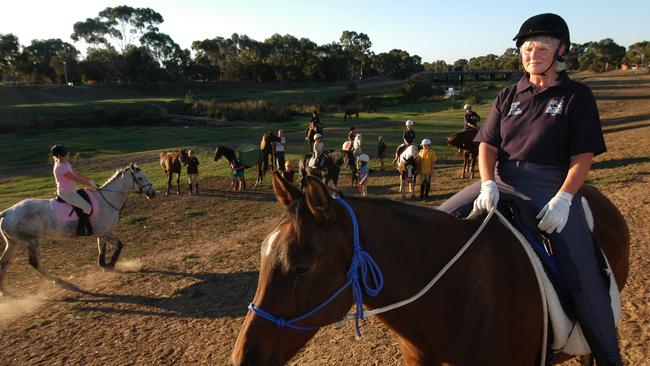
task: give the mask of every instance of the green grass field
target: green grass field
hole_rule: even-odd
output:
[[[157,163],[159,151],[189,146],[195,149],[201,162],[201,177],[226,176],[230,172],[225,162],[213,163],[211,154],[216,143],[225,143],[234,146],[241,143],[258,143],[260,135],[265,131],[283,129],[288,137],[287,157],[294,160],[308,151],[308,147],[303,138],[308,119],[307,115],[286,122],[236,127],[208,127],[159,124],[132,126],[105,126],[93,128],[52,128],[0,135],[0,206],[1,210],[27,197],[49,197],[55,189],[50,169],[49,147],[59,142],[69,147],[75,166],[84,166],[82,173],[91,176],[99,182],[109,177],[118,166],[108,168],[105,163],[96,168],[82,164],[86,159],[107,157],[135,153],[150,157],[142,166],[156,185],[163,188],[163,178]],[[388,147],[388,156],[400,142],[405,119],[414,119],[418,142],[425,137],[431,139],[440,159],[454,151],[446,145],[446,137],[460,130],[463,122],[462,101],[439,100],[380,108],[376,113],[361,113],[360,118],[344,121],[342,113],[321,114],[321,122],[325,129],[324,141],[327,149],[339,149],[346,137],[349,126],[355,125],[364,138],[363,150],[374,156],[378,136],[384,136]],[[24,95],[11,97],[15,104],[0,103],[0,120],[7,115],[17,115],[26,120],[44,118],[57,114],[61,116],[95,113],[99,110],[141,109],[156,108],[154,104],[181,103],[184,93],[181,87],[166,92],[166,96],[137,95],[131,90],[112,91],[99,87],[95,90],[74,93],[68,88],[59,93],[57,88],[39,88],[23,91]],[[315,97],[340,94],[345,91],[346,85],[292,85],[284,89],[275,84],[265,88],[254,85],[241,85],[230,90],[230,98],[234,99],[249,96],[257,98],[275,98],[279,96],[295,99],[311,100]],[[483,103],[473,107],[485,119],[497,89],[491,85],[476,91]],[[360,89],[380,90],[386,93],[395,93],[402,84],[393,80],[359,85]],[[205,95],[217,95],[228,92],[223,87],[204,91]],[[0,97],[4,98],[6,90],[0,89]],[[246,176],[253,174],[251,169]]]

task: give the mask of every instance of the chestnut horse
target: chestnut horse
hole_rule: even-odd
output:
[[[189,158],[186,149],[182,149],[176,152],[160,152],[160,164],[161,168],[164,172],[167,179],[167,186],[166,195],[168,195],[170,190],[172,187],[172,180],[173,174],[176,174],[177,194],[181,194],[180,187],[180,177],[182,168],[181,164],[186,165]]]
[[[332,199],[320,180],[308,177],[304,193],[274,173],[273,186],[277,201],[285,210],[277,226],[262,243],[258,287],[232,352],[231,360],[234,365],[281,365],[288,362],[316,333],[319,328],[336,322],[346,315],[355,300],[362,301],[361,308],[375,309],[406,299],[417,293],[448,263],[480,225],[482,221],[461,219],[437,210],[384,199],[360,198]],[[504,228],[498,220],[490,220],[472,245],[432,288],[416,301],[377,315],[397,336],[406,365],[537,365],[542,351],[543,319],[541,299],[536,278],[527,255],[513,234]],[[586,186],[582,192],[591,204],[595,221],[595,236],[607,255],[620,289],[624,286],[628,274],[629,234],[625,222],[619,211],[597,190]],[[408,233],[410,240],[404,240],[404,233]]]
[[[446,138],[448,145],[458,148],[462,151],[464,158],[463,170],[461,174],[461,178],[466,178],[466,174],[469,174],[470,178],[474,179],[474,172],[477,160],[479,143],[473,141],[473,140],[479,130],[474,129],[462,131]]]

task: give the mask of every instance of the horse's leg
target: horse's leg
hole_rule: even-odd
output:
[[[172,174],[170,171],[165,171],[167,179],[167,189],[165,195],[169,195],[169,192],[171,188]]]
[[[177,195],[180,195],[181,191],[180,190],[180,179],[181,173],[179,172],[177,173],[176,174],[177,190]]]
[[[593,354],[589,354],[587,355],[583,355],[579,357],[579,361],[581,366],[594,366],[595,362]]]
[[[42,265],[40,259],[41,247],[36,243],[31,243],[25,246],[28,250],[29,260],[29,264],[33,267],[45,278],[58,284],[60,280],[56,277],[47,272]]]
[[[106,233],[101,238],[97,238],[99,254],[98,258],[98,262],[99,266],[106,270],[113,270],[120,256],[123,245],[121,241],[111,233]],[[107,264],[105,261],[106,246],[106,242],[111,242],[115,246],[114,251],[109,262]]]
[[[0,296],[8,295],[5,289],[5,284],[4,277],[6,273],[12,258],[15,254],[17,247],[16,243],[11,241],[2,233],[5,243],[5,248],[3,252],[2,256],[0,256]]]
[[[472,179],[474,178],[475,164],[476,166],[477,156],[473,154],[472,154],[471,157],[471,169],[470,178]]]
[[[105,265],[106,241],[102,240],[102,238],[101,237],[97,237],[98,251],[98,265],[103,268]]]

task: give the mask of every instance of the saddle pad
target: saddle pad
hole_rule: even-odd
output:
[[[526,252],[536,273],[542,280],[544,293],[542,297],[546,299],[550,324],[553,331],[552,339],[550,347],[555,351],[559,351],[571,355],[583,355],[591,353],[590,348],[586,340],[579,324],[574,325],[564,311],[554,287],[547,275],[540,260],[522,234],[508,222],[502,219],[502,221],[513,233],[519,241]],[[614,316],[615,323],[618,324],[620,320],[621,306],[618,288],[613,276],[609,263],[607,263],[610,275],[610,292],[611,304]]]
[[[60,202],[55,198],[50,200],[51,209],[54,213],[56,218],[61,222],[74,222],[78,221],[78,217],[76,213],[73,209],[72,205],[65,202]],[[89,189],[84,189],[88,196],[90,200],[91,205],[93,208],[90,219],[97,217],[99,213],[99,207],[97,199],[95,194]]]
[[[261,150],[257,146],[250,144],[243,144],[239,146],[240,156],[240,160],[245,167],[248,168],[257,164],[260,159],[261,154]]]

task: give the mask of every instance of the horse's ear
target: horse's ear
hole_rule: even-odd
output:
[[[317,223],[327,223],[334,219],[334,211],[332,205],[332,200],[328,193],[326,186],[318,179],[312,176],[306,176],[307,181],[305,189],[306,193],[305,195],[308,208]]]
[[[277,171],[273,173],[272,180],[272,184],[276,199],[281,206],[284,207],[288,206],[290,203],[302,197],[302,194],[298,188],[290,182],[284,178],[283,178]]]

